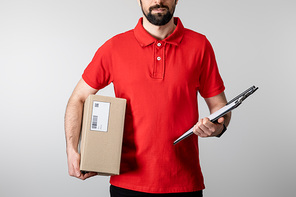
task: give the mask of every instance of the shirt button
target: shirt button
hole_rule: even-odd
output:
[[[161,57],[157,57],[157,60],[160,61],[161,59]]]
[[[159,48],[162,44],[161,43],[157,43],[157,45]]]

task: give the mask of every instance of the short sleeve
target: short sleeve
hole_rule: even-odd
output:
[[[90,86],[93,88],[97,89],[101,89],[103,88],[112,82],[112,64],[111,59],[112,61],[111,54],[110,45],[108,41],[98,49],[94,56],[92,60],[89,64],[84,71],[82,75],[83,80]]]
[[[199,78],[199,85],[200,83],[199,91],[202,97],[207,98],[215,96],[223,92],[225,88],[224,84],[219,72],[215,56],[213,49],[209,41],[205,37],[204,51],[202,59],[202,63],[201,72]]]

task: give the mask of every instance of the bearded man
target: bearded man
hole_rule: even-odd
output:
[[[80,155],[78,151],[78,145],[80,133],[83,104],[88,95],[93,94],[113,82],[116,97],[125,98],[127,102],[120,171],[120,175],[110,177],[110,192],[112,197],[137,196],[203,196],[202,192],[205,187],[199,160],[198,137],[205,137],[220,136],[225,130],[230,120],[230,113],[221,118],[213,124],[208,118],[199,119],[197,99],[198,93],[204,98],[211,113],[222,107],[227,103],[224,92],[225,87],[219,73],[212,46],[204,35],[185,28],[179,18],[173,16],[178,0],[137,0],[143,12],[143,17],[139,19],[138,23],[134,29],[115,36],[100,47],[89,64],[84,71],[68,102],[65,118],[65,129],[67,144],[68,167],[70,175],[84,180],[97,174],[93,172],[82,174],[79,169]],[[172,142],[194,125],[195,134],[174,146]]]

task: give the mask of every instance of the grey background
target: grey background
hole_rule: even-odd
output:
[[[83,181],[68,176],[63,125],[64,113],[67,101],[74,87],[80,78],[84,69],[90,61],[98,47],[111,37],[117,34],[134,28],[141,13],[136,0],[121,0],[109,1],[87,0],[82,1],[74,0],[0,0],[0,90],[1,94],[0,111],[1,130],[0,145],[0,197],[15,196],[108,196],[109,178],[99,176]],[[234,112],[231,124],[222,139],[200,139],[201,162],[207,188],[204,193],[206,197],[215,196],[245,197],[250,196],[287,197],[294,196],[296,192],[295,125],[295,83],[296,22],[295,1],[289,0],[274,1],[262,0],[237,1],[233,0],[218,0],[206,1],[180,0],[175,15],[180,17],[185,27],[190,28],[206,35],[214,47],[221,74],[225,82],[227,98],[231,98],[252,85],[260,86],[259,90]],[[200,98],[200,117],[208,116],[208,111],[204,101]],[[111,85],[98,93],[105,95],[114,95]]]

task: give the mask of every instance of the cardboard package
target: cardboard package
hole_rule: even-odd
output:
[[[81,159],[80,168],[81,172],[97,172],[101,175],[118,175],[120,172],[120,165],[124,125],[126,104],[126,100],[124,99],[94,95],[90,95],[86,100],[84,104],[84,108],[82,126],[80,146]]]

